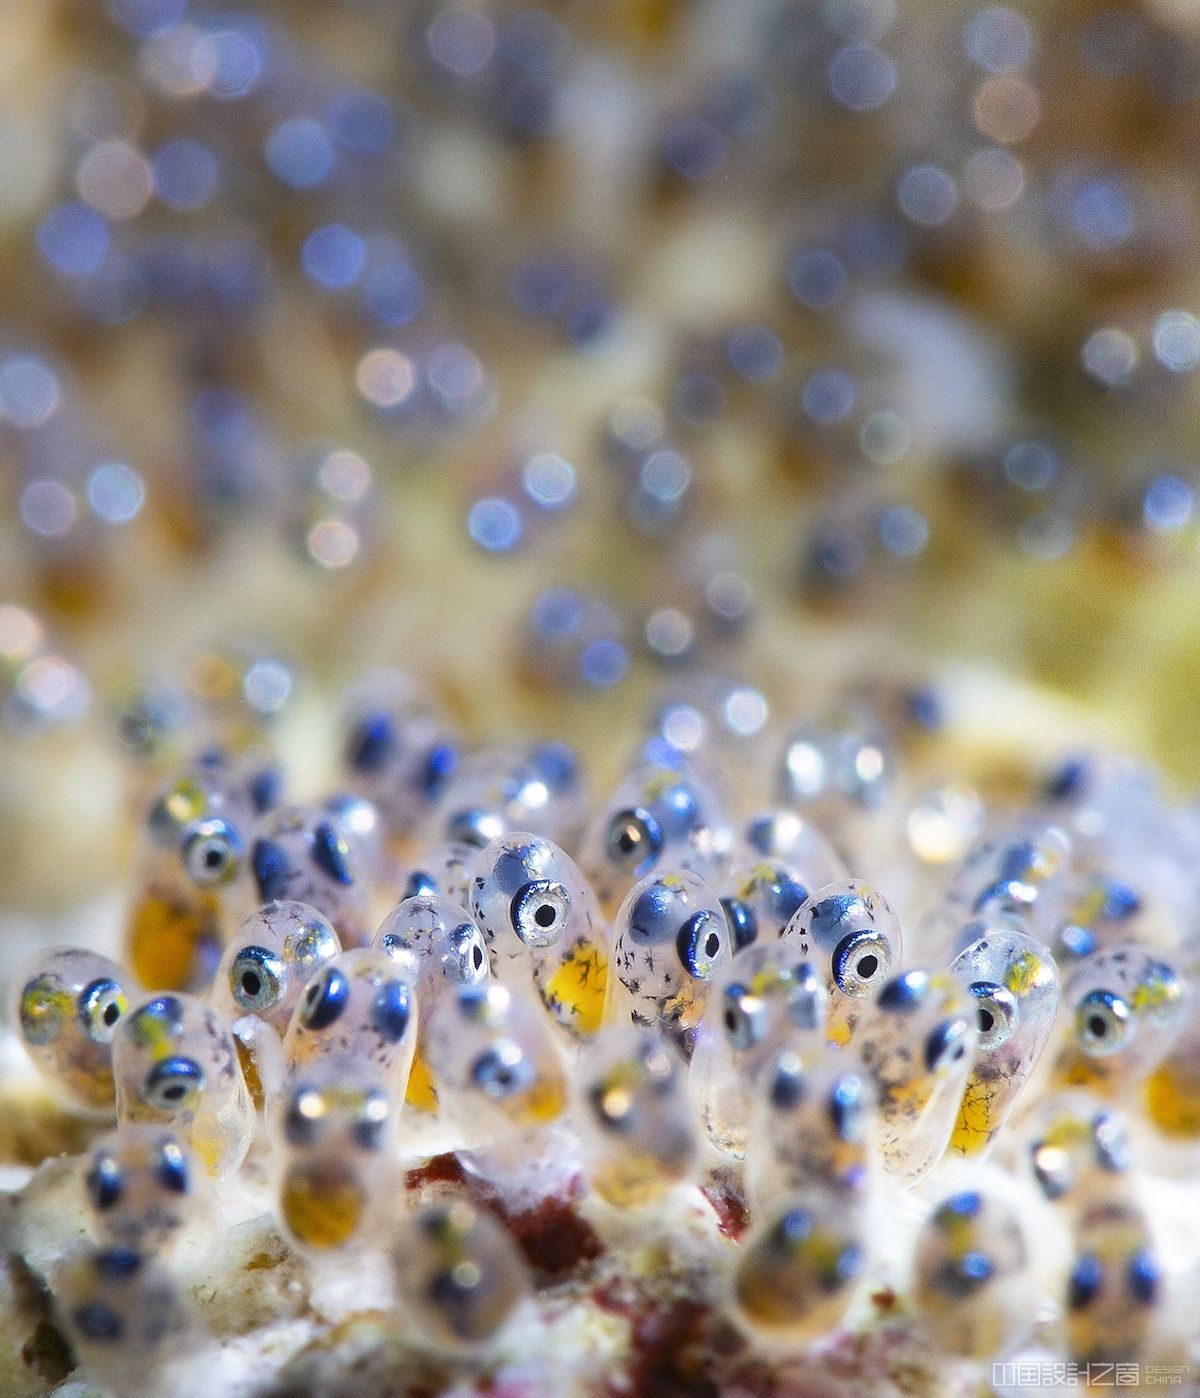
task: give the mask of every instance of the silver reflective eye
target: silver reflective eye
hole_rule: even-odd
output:
[[[1054,1141],[1035,1140],[1029,1148],[1029,1156],[1035,1178],[1046,1198],[1052,1200],[1060,1197],[1073,1187],[1075,1182],[1075,1170],[1070,1154]]]
[[[378,1090],[367,1093],[353,1125],[354,1142],[362,1149],[373,1152],[379,1150],[384,1143],[390,1111],[387,1096]]]
[[[788,975],[791,983],[787,1003],[789,1021],[799,1029],[815,1031],[823,1027],[826,1019],[829,995],[824,981],[819,975],[815,966],[808,962],[799,962]]]
[[[118,1023],[127,1008],[127,1001],[123,990],[113,979],[101,978],[90,983],[81,993],[79,1001],[79,1016],[85,1035],[94,1042],[104,1044],[111,1042]]]
[[[160,1143],[155,1173],[159,1184],[167,1191],[185,1196],[189,1190],[189,1177],[188,1162],[179,1143],[167,1137]]]
[[[284,1118],[284,1135],[289,1144],[307,1148],[315,1143],[323,1127],[327,1112],[326,1100],[317,1089],[306,1084],[301,1084],[294,1089],[288,1103]]]
[[[963,1017],[943,1021],[935,1027],[926,1040],[925,1051],[926,1066],[929,1071],[941,1075],[946,1075],[967,1056],[970,1046],[971,1025]]]
[[[856,997],[867,996],[883,983],[889,974],[892,966],[892,944],[885,933],[873,929],[864,929],[847,935],[840,941],[834,951],[831,964],[835,983],[844,994]]]
[[[282,991],[285,969],[281,960],[262,946],[249,946],[242,951],[231,965],[229,974],[230,992],[235,1003],[247,1013],[261,1013],[276,1004]]]
[[[447,937],[448,948],[444,963],[449,979],[458,984],[469,985],[477,984],[488,978],[489,970],[485,941],[479,929],[473,923],[464,923],[452,928]]]
[[[1133,1036],[1135,1024],[1129,1005],[1123,998],[1111,991],[1095,990],[1084,996],[1075,1009],[1074,1030],[1077,1041],[1084,1052],[1094,1057],[1103,1057],[1115,1054],[1127,1046]]]
[[[203,1071],[195,1060],[182,1056],[171,1056],[154,1065],[146,1077],[144,1089],[145,1098],[153,1106],[165,1111],[177,1111],[189,1105],[204,1087],[205,1079]]]
[[[452,843],[468,845],[476,849],[483,849],[493,840],[497,839],[505,833],[505,825],[502,816],[494,812],[478,809],[467,809],[452,813],[447,819],[445,829],[445,839]]]
[[[527,882],[518,889],[512,901],[511,910],[512,925],[517,934],[526,945],[537,948],[549,947],[562,935],[570,915],[572,903],[569,891],[559,882],[540,879]]]
[[[371,1004],[371,1026],[387,1044],[399,1044],[404,1037],[412,1020],[413,1007],[412,997],[408,983],[402,980],[392,980],[378,986]]]
[[[795,1110],[805,1101],[809,1090],[801,1061],[793,1052],[785,1051],[778,1058],[768,1079],[769,1087],[768,1098],[773,1108],[779,1112],[790,1112]]]
[[[839,1139],[848,1143],[860,1143],[865,1137],[869,1111],[869,1094],[865,1082],[854,1073],[846,1073],[839,1076],[832,1086],[828,1103],[831,1122]]]
[[[345,974],[338,967],[330,965],[307,985],[299,1010],[299,1022],[307,1029],[318,1032],[327,1028],[339,1019],[349,1002],[350,994],[350,984]]]
[[[761,1042],[765,1036],[768,1028],[766,1006],[761,998],[752,994],[744,984],[732,983],[725,988],[722,1018],[728,1042],[736,1050],[746,1050]]]
[[[242,858],[242,842],[236,830],[226,820],[215,818],[196,822],[185,833],[181,850],[184,866],[190,878],[201,886],[216,886],[230,881],[238,873]]]
[[[1017,1002],[1011,992],[998,984],[987,982],[974,982],[969,987],[969,992],[975,1001],[980,1036],[979,1047],[984,1050],[992,1050],[1004,1044],[1011,1036],[1017,1025]]]
[[[662,848],[663,838],[660,825],[650,812],[639,807],[620,811],[612,817],[607,831],[605,845],[609,861],[621,870],[641,876],[650,871]]]
[[[725,925],[724,917],[701,909],[680,927],[676,941],[677,953],[684,970],[694,979],[706,981],[714,976],[723,959],[726,942],[721,930]]]
[[[624,1075],[618,1071],[613,1071],[592,1085],[588,1094],[588,1099],[596,1120],[605,1130],[624,1135],[631,1134],[638,1125],[640,1115],[637,1108],[636,1096]]]
[[[513,1095],[528,1087],[533,1080],[533,1069],[520,1047],[510,1040],[500,1039],[477,1058],[471,1067],[471,1080],[488,1097],[499,1099]]]
[[[93,1159],[92,1166],[86,1178],[86,1188],[93,1207],[100,1211],[105,1211],[115,1206],[120,1200],[124,1191],[124,1181],[119,1163],[108,1150],[98,1150]]]

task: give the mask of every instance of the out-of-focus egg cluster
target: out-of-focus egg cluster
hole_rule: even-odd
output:
[[[490,625],[466,627],[506,683],[602,695],[699,662],[730,675],[730,724],[753,729],[756,700],[743,681],[781,635],[849,619],[924,648],[960,644],[1079,693],[1104,682],[1131,723],[1152,684],[1113,651],[1150,616],[1168,633],[1146,647],[1172,675],[1171,643],[1195,658],[1196,470],[1192,457],[1200,326],[1189,277],[1198,219],[1191,122],[1200,94],[1196,34],[1178,6],[1082,6],[1062,14],[1003,5],[754,0],[721,19],[711,4],[526,7],[522,4],[337,7],[336,42],[300,3],[261,13],[154,0],[116,0],[81,14],[52,4],[13,41],[13,64],[46,76],[0,108],[0,144],[17,162],[0,213],[6,283],[0,389],[6,480],[0,652],[6,725],[77,722],[97,696],[120,706],[133,677],[97,621],[119,615],[143,668],[244,625],[310,661],[376,659],[380,633],[450,676],[473,720],[482,714],[459,661],[428,640],[439,613],[420,580],[437,577],[455,618],[486,590]],[[261,713],[284,710],[300,675],[282,654],[247,672],[245,703]],[[139,694],[128,722],[147,742],[178,716],[178,695]],[[1182,725],[1160,715],[1144,734],[1190,764]],[[415,600],[404,617],[388,604],[399,587]]]

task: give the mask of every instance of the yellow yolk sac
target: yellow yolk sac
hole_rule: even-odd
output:
[[[129,962],[138,981],[150,990],[192,990],[206,983],[220,955],[221,941],[215,900],[208,898],[197,899],[151,890],[137,900],[131,913],[126,940]]]
[[[539,988],[547,1006],[558,1021],[580,1037],[589,1037],[597,1033],[604,1021],[608,998],[609,961],[602,946],[582,938],[564,951],[561,962],[550,974],[538,979]]]
[[[334,1161],[301,1162],[288,1168],[283,1177],[279,1197],[281,1219],[288,1231],[300,1245],[318,1251],[337,1249],[346,1245],[358,1234],[367,1211],[369,1196],[364,1182],[355,1171]]]

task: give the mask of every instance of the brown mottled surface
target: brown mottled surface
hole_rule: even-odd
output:
[[[734,1242],[740,1241],[749,1223],[749,1213],[740,1173],[730,1168],[726,1167],[713,1171],[702,1188],[702,1192],[712,1206],[722,1234]]]
[[[559,1279],[600,1256],[605,1247],[592,1225],[579,1215],[574,1205],[578,1190],[570,1198],[546,1197],[536,1207],[518,1212],[508,1211],[502,1198],[480,1179],[465,1172],[453,1153],[442,1153],[406,1174],[408,1190],[415,1191],[430,1186],[457,1185],[476,1203],[492,1212],[504,1222],[527,1260],[540,1279]]]

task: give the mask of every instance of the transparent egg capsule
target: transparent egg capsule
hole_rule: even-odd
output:
[[[1158,1131],[1173,1139],[1193,1141],[1200,1137],[1200,1021],[1193,1018],[1184,1028],[1169,1053],[1147,1078],[1144,1087],[1144,1103],[1147,1116]]]
[[[639,768],[618,785],[585,838],[581,863],[604,910],[611,915],[634,884],[657,870],[684,869],[712,879],[719,873],[733,842],[715,794],[687,767],[654,766]]]
[[[374,945],[410,965],[415,962],[417,996],[425,1011],[419,1025],[417,1044],[407,1090],[407,1102],[418,1110],[431,1113],[437,1110],[437,1089],[425,1052],[428,1013],[435,1002],[458,986],[480,984],[491,976],[484,935],[464,907],[449,899],[431,894],[407,898],[385,918],[376,934]]]
[[[331,818],[353,849],[363,869],[374,879],[381,878],[391,871],[389,839],[387,831],[378,808],[366,798],[357,794],[342,791],[326,797],[321,803],[321,810]]]
[[[567,1076],[549,1025],[535,1003],[497,982],[461,986],[433,1006],[426,1044],[427,1060],[439,1086],[439,1103],[465,1132],[487,1141],[544,1127],[562,1116],[568,1100]]]
[[[1148,1076],[1165,1057],[1182,1028],[1189,999],[1183,979],[1174,968],[1147,948],[1131,946],[1095,954],[1080,964],[1067,980],[1062,993],[1067,1021],[1054,1067],[1056,1080],[1062,1085],[1087,1087],[1111,1101]]]
[[[113,1070],[116,1083],[118,1117],[121,1122],[144,1122],[169,1127],[192,1147],[211,1176],[235,1171],[247,1152],[254,1127],[254,1111],[240,1068],[233,1038],[214,1011],[196,998],[180,993],[156,996],[133,1007],[120,1024],[113,1042]]]
[[[102,1389],[118,1396],[171,1390],[164,1373],[171,1362],[195,1351],[201,1339],[193,1313],[178,1282],[165,1264],[129,1247],[87,1247],[66,1261],[53,1280],[52,1292],[65,1334],[88,1377]]]
[[[335,808],[290,805],[273,811],[253,829],[247,857],[258,902],[299,901],[314,907],[333,924],[344,946],[363,946],[369,941],[369,908],[372,885],[379,873],[373,840]]]
[[[700,1145],[694,1109],[688,1094],[684,1066],[673,1046],[654,1031],[614,1024],[584,1048],[575,1073],[579,1126],[584,1139],[585,1172],[592,1189],[610,1204],[618,1208],[637,1207],[652,1202],[673,1185],[689,1177]]]
[[[722,899],[736,951],[748,946],[758,939],[778,938],[803,903],[809,898],[811,890],[784,860],[773,858],[763,858],[737,869],[729,880],[721,885],[729,893]]]
[[[962,782],[948,782],[924,788],[906,801],[905,832],[907,846],[924,871],[958,865],[975,845],[983,832],[985,821],[984,803],[974,788]]]
[[[1170,940],[1159,943],[1159,935],[1190,924],[1196,900],[1200,829],[1194,820],[1180,819],[1181,811],[1166,799],[1157,772],[1123,755],[1094,753],[1068,757],[1053,776],[1046,791],[1052,812],[1068,828],[1082,864],[1121,884],[1130,885],[1147,902],[1150,928],[1141,927],[1127,939],[1167,946]]]
[[[581,812],[582,790],[578,757],[563,743],[543,743],[520,749],[491,749],[475,753],[464,759],[442,792],[435,811],[434,830],[446,841],[482,848],[504,834],[528,831],[548,839],[561,840],[573,838],[578,828]]]
[[[866,883],[850,879],[818,889],[803,903],[783,929],[782,937],[799,957],[811,957],[826,965],[830,995],[830,1037],[843,1044],[851,1041],[864,1006],[875,996],[900,964],[903,952],[903,938],[898,918],[883,895]]]
[[[713,1146],[723,1154],[738,1160],[744,1155],[754,1089],[783,1048],[820,1052],[824,1045],[829,998],[824,975],[813,964],[796,958],[789,944],[777,940],[748,947],[734,954],[718,977],[695,1038],[689,1078],[700,1116]]]
[[[847,814],[878,811],[883,804],[893,783],[895,761],[885,734],[869,705],[854,703],[833,709],[815,720],[800,724],[788,735],[780,761],[777,780],[779,794],[784,803],[831,822],[834,827],[845,822]]]
[[[400,900],[418,896],[441,896],[468,907],[474,865],[479,853],[478,847],[457,841],[445,841],[433,845],[426,849],[407,867],[400,885]]]
[[[395,671],[368,677],[348,695],[342,730],[342,767],[349,787],[376,805],[389,832],[394,836],[409,835],[426,819],[458,763],[458,748],[432,701],[412,679]]]
[[[275,765],[247,757],[234,764],[219,751],[205,754],[161,792],[152,804],[142,834],[137,876],[138,888],[126,926],[127,959],[139,982],[151,989],[203,990],[211,980],[219,960],[228,910],[247,898],[249,846],[253,826],[279,799],[281,780]]]
[[[1102,866],[1113,859],[1130,859],[1134,868],[1143,864],[1150,845],[1162,838],[1165,809],[1159,778],[1151,768],[1123,754],[1075,752],[1064,757],[1047,779],[1044,793],[1047,805],[1085,855]]]
[[[937,1344],[955,1355],[983,1362],[1008,1352],[1025,1337],[1031,1325],[1029,1249],[1021,1219],[1008,1203],[992,1194],[968,1188],[940,1201],[919,1231],[914,1248],[912,1298]]]
[[[1022,1130],[1024,1155],[1034,1182],[1047,1200],[1074,1206],[1104,1198],[1128,1196],[1131,1189],[1133,1157],[1124,1116],[1090,1093],[1076,1090],[1057,1093],[1039,1103]]]
[[[1024,1086],[1028,1082],[1054,1027],[1060,989],[1057,968],[1046,947],[1024,933],[999,929],[989,933],[962,952],[949,967],[974,1001],[979,1031],[976,1056],[967,1083],[949,1148],[956,1155],[977,1155],[987,1150],[995,1135],[1006,1122]]]
[[[1144,1355],[1165,1302],[1165,1273],[1143,1212],[1136,1204],[1109,1205],[1085,1211],[1074,1231],[1074,1259],[1067,1282],[1064,1306],[1067,1343],[1071,1359],[1080,1366],[1106,1366],[1135,1363]]]
[[[861,1064],[848,1051],[829,1049],[805,1059],[789,1048],[777,1053],[756,1082],[747,1109],[749,1128],[745,1150],[747,1194],[755,1208],[769,1208],[780,1198],[814,1185],[850,1199],[861,1199],[869,1187],[872,1165],[878,1150],[878,1122],[874,1086]]]
[[[470,908],[486,939],[494,973],[499,978],[521,984],[531,978],[554,1022],[573,1039],[583,1039],[599,1031],[609,1005],[610,966],[610,930],[583,875],[568,855],[548,840],[532,834],[511,834],[493,841],[479,854],[472,883]]]
[[[785,807],[779,807],[757,813],[749,820],[745,829],[746,843],[766,860],[782,860],[809,889],[818,889],[848,877],[848,872],[842,859],[825,836],[809,821],[795,811]]]
[[[756,1337],[789,1347],[799,1347],[825,1334],[843,1318],[868,1260],[863,1212],[837,1195],[813,1188],[778,1199],[741,1247],[733,1282],[734,1313],[739,1322]]]
[[[295,900],[280,900],[267,903],[244,920],[225,950],[210,995],[210,1004],[228,1023],[251,1014],[283,1032],[309,978],[342,950],[331,923],[312,906]]]
[[[151,774],[161,775],[161,767],[174,759],[179,762],[186,755],[181,749],[195,720],[191,697],[178,681],[143,677],[129,687],[123,687],[115,705],[116,728],[123,748],[139,764],[135,775],[139,792]],[[154,793],[146,790],[146,797]]]
[[[1028,820],[989,835],[976,844],[952,876],[938,910],[930,922],[929,930],[933,945],[949,947],[959,926],[973,918],[1004,921],[1044,940],[1049,937],[1063,911],[1068,889],[1071,848],[1069,838],[1061,828],[1043,820]]]
[[[636,1023],[658,1025],[689,1048],[702,1017],[715,979],[731,954],[731,939],[724,909],[714,891],[697,875],[683,870],[651,874],[630,889],[615,918],[614,964],[629,1000],[632,1017]]]
[[[98,1114],[112,1116],[116,1098],[113,1071],[113,1038],[118,1025],[138,991],[135,981],[123,968],[107,958],[83,949],[62,948],[40,951],[24,963],[14,979],[10,1015],[32,1060],[58,1095],[74,1107]]]
[[[264,1081],[278,1075],[281,1039],[304,987],[314,972],[340,952],[340,942],[329,921],[308,904],[286,900],[265,904],[242,923],[225,950],[208,996],[211,1005],[231,1028],[245,1079],[257,1109],[263,1108]]]
[[[866,1007],[853,1043],[874,1086],[879,1107],[882,1162],[890,1175],[903,1185],[910,1185],[927,1173],[943,1155],[953,1130],[967,1080],[973,1065],[979,1033],[977,1012],[967,993],[950,974],[913,969],[894,977]]]
[[[303,687],[294,662],[284,653],[248,636],[232,633],[188,649],[180,674],[188,701],[192,707],[192,726],[226,744],[234,753],[241,753],[248,745],[260,743],[282,717],[294,712],[294,697]],[[232,484],[226,475],[221,485]]]
[[[418,991],[422,1004],[430,1004],[455,986],[479,984],[490,975],[486,939],[464,906],[449,898],[436,895],[422,895],[406,898],[384,919],[376,933],[373,945],[398,958],[403,965],[416,965]]]
[[[1134,888],[1121,880],[1100,873],[1087,876],[1071,893],[1064,916],[1055,928],[1048,944],[1060,965],[1066,970],[1072,968],[1088,955],[1132,942],[1143,942],[1153,930],[1153,918],[1142,895]]]
[[[485,1348],[498,1336],[530,1291],[528,1267],[502,1223],[463,1200],[421,1206],[401,1219],[390,1254],[402,1313],[412,1328],[413,1338],[438,1350],[461,1353]]]
[[[371,1237],[384,1225],[397,1196],[395,1145],[399,1103],[387,1082],[376,1076],[368,1065],[341,1053],[316,1059],[294,1072],[273,1102],[270,1118],[272,1136],[276,1144],[278,1213],[286,1235],[296,1246],[313,1253],[325,1253]]]
[[[326,1057],[353,1059],[401,1099],[407,1087],[418,1035],[417,961],[399,949],[394,954],[379,947],[353,948],[334,957],[309,979],[290,1020],[282,1048],[289,1076],[306,1073],[314,1062]]]
[[[198,1261],[209,1255],[219,1236],[215,1200],[206,1172],[186,1142],[169,1129],[155,1125],[127,1123],[97,1141],[86,1158],[84,1182],[90,1208],[92,1234],[100,1245],[131,1248],[144,1253],[186,1257]]]

